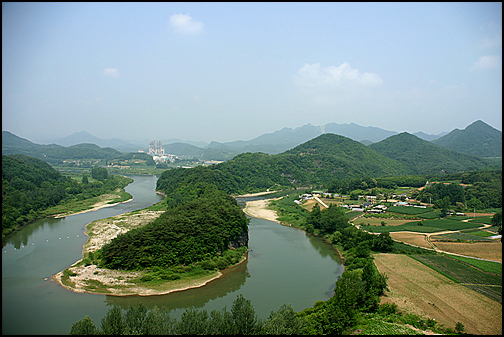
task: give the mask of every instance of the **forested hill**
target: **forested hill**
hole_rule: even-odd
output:
[[[407,133],[403,133],[388,138],[378,143],[367,146],[343,136],[332,134],[324,134],[281,154],[271,155],[260,153],[247,153],[241,154],[226,162],[211,166],[191,169],[177,169],[165,171],[157,181],[157,189],[177,194],[177,198],[182,198],[180,193],[174,191],[188,184],[200,182],[213,183],[227,193],[239,194],[274,189],[298,187],[313,185],[326,185],[334,179],[345,179],[362,178],[366,176],[377,177],[449,172],[466,171],[482,168],[488,164],[482,159],[445,149]]]
[[[478,120],[468,126],[463,130],[455,129],[448,134],[436,140],[432,141],[432,143],[461,153],[482,157],[502,157],[502,131],[497,130],[480,120]]]
[[[165,212],[159,218],[143,227],[131,230],[115,238],[101,249],[102,263],[108,268],[116,269],[141,270],[148,267],[156,267],[167,268],[199,262],[213,270],[218,260],[220,270],[239,261],[220,261],[219,254],[228,250],[230,245],[236,248],[248,245],[248,219],[238,205],[235,199],[211,185],[201,184],[197,190],[197,197]]]
[[[2,155],[21,154],[36,158],[41,159],[54,165],[64,159],[110,159],[122,156],[124,153],[111,148],[101,148],[94,144],[85,143],[67,147],[54,144],[48,145],[42,145],[33,143],[28,140],[19,137],[7,131],[2,131]]]
[[[82,200],[97,196],[123,186],[130,178],[109,176],[97,181],[80,184],[76,181],[63,175],[47,163],[39,159],[23,155],[2,156],[2,240],[18,227],[35,220],[50,215],[45,213],[47,209],[60,203],[71,199]]]
[[[408,173],[407,168],[401,163],[383,156],[371,150],[363,144],[345,137],[333,134],[324,134],[293,149],[277,155],[270,155],[262,153],[247,153],[241,154],[226,162],[211,166],[191,169],[177,169],[165,171],[158,180],[157,189],[172,192],[181,186],[197,182],[214,183],[225,192],[235,194],[260,191],[267,189],[291,188],[301,186],[325,184],[335,178],[341,179],[356,178],[368,175],[373,176],[403,175]]]
[[[77,182],[71,180],[52,168],[49,164],[41,160],[23,155],[13,155],[9,156],[2,156],[2,238],[9,234],[12,230],[26,222],[32,221],[37,218],[37,212],[57,204],[67,197],[67,192],[77,191],[78,186]]]
[[[380,142],[372,144],[368,147],[378,153],[387,157],[398,161],[404,164],[408,167],[410,174],[429,174],[443,172],[452,173],[450,172],[477,170],[486,166],[488,164],[483,159],[449,150],[419,138],[406,132],[392,136]]]

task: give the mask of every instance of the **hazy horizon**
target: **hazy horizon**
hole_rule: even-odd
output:
[[[49,3],[2,3],[2,129],[29,140],[62,138],[83,130],[101,139],[119,138],[123,140],[170,139],[199,142],[247,140],[288,127],[295,129],[307,124],[319,126],[331,123],[371,126],[397,132],[437,134],[465,128],[479,119],[502,132],[502,3]]]

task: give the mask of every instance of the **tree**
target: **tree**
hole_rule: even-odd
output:
[[[450,205],[450,197],[448,196],[446,196],[441,199],[439,199],[435,202],[435,206],[441,210],[441,216],[444,217],[448,214]]]
[[[87,314],[83,319],[73,323],[71,328],[70,335],[98,335],[99,331],[96,327],[91,319]]]
[[[182,314],[180,322],[177,325],[177,333],[180,334],[192,335],[201,334],[208,334],[208,328],[209,324],[208,319],[208,314],[206,310],[200,310],[193,308],[189,308]]]
[[[334,294],[326,303],[323,327],[324,334],[342,334],[346,332],[346,330],[354,324],[358,312],[357,305],[357,300],[363,296],[364,287],[360,276],[357,271],[346,271],[338,278],[334,290]]]
[[[265,322],[261,333],[265,334],[274,335],[293,335],[291,334],[300,335],[304,325],[304,321],[299,317],[293,309],[291,305],[283,304],[277,312],[271,311],[269,316]]]
[[[224,307],[221,311],[215,310],[210,311],[210,323],[208,329],[208,334],[217,335],[228,335],[235,334],[235,326],[233,321],[232,314]]]
[[[313,228],[318,229],[322,228],[321,227],[321,213],[320,206],[317,202],[313,207],[311,212],[307,219],[307,223],[313,225]]]
[[[121,309],[119,306],[114,305],[113,308],[108,311],[105,317],[102,318],[101,324],[101,328],[104,334],[109,335],[120,335],[125,333],[126,331]]]
[[[237,298],[234,301],[231,309],[231,313],[232,317],[235,327],[235,333],[241,335],[246,335],[255,334],[259,332],[261,327],[261,323],[256,316],[254,308],[251,304],[250,300],[245,299],[242,294],[239,294]]]
[[[106,180],[108,177],[108,172],[106,168],[100,167],[93,167],[92,170],[91,174],[92,178],[97,180],[102,181]]]
[[[373,250],[380,252],[391,252],[393,249],[394,242],[392,238],[391,237],[389,232],[383,232],[378,235],[378,236],[374,238],[373,243]]]
[[[494,214],[491,220],[491,225],[494,226],[501,226],[502,224],[502,212],[498,212]]]
[[[142,332],[146,335],[171,335],[175,334],[176,320],[170,317],[166,308],[161,309],[156,306],[149,311],[145,318],[143,322],[143,328]]]
[[[82,184],[87,184],[89,183],[88,174],[84,174],[82,178]]]
[[[455,326],[455,332],[459,333],[463,333],[465,329],[464,325],[460,322],[457,322]]]
[[[144,324],[146,317],[147,312],[147,308],[141,303],[138,307],[130,306],[125,315],[124,316],[125,327],[128,334],[142,334],[144,329]]]

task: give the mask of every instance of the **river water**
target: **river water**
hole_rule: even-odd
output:
[[[250,300],[259,318],[266,319],[271,310],[277,310],[284,303],[291,304],[296,312],[313,305],[317,300],[326,300],[331,296],[335,281],[344,270],[341,261],[332,247],[316,237],[308,236],[304,231],[258,218],[252,218],[249,227],[249,253],[247,261],[224,272],[223,276],[202,287],[165,295],[144,297],[140,296],[119,297],[71,292],[51,280],[51,276],[71,265],[82,257],[82,248],[88,237],[84,233],[86,224],[96,220],[147,207],[163,199],[154,192],[157,176],[131,176],[135,181],[126,187],[126,191],[134,196],[132,201],[111,207],[58,219],[47,219],[31,224],[11,238],[2,249],[2,334],[68,334],[72,324],[88,314],[98,327],[102,318],[113,305],[118,305],[125,309],[142,303],[149,308],[156,306],[168,308],[172,317],[178,318],[186,308],[193,307],[210,311],[214,309],[220,310],[225,306],[229,309],[239,293]]]

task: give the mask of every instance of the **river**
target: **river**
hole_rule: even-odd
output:
[[[247,261],[224,272],[223,276],[202,287],[165,295],[144,297],[138,296],[120,297],[71,292],[51,280],[51,276],[72,264],[82,257],[82,248],[88,237],[84,233],[85,225],[95,220],[147,207],[163,199],[153,191],[157,180],[156,176],[131,176],[135,181],[126,187],[126,191],[134,196],[132,201],[90,212],[75,215],[60,219],[47,219],[31,224],[11,238],[2,249],[2,334],[68,334],[73,323],[89,315],[97,327],[112,305],[118,305],[125,309],[142,303],[149,308],[155,306],[168,308],[172,317],[178,318],[186,308],[193,307],[210,311],[214,309],[231,308],[232,303],[239,293],[250,300],[259,318],[266,319],[271,310],[277,310],[284,303],[291,304],[296,312],[313,305],[316,300],[328,300],[336,280],[343,271],[341,261],[331,246],[316,237],[308,236],[304,231],[258,218],[252,218],[249,227],[249,257]]]

